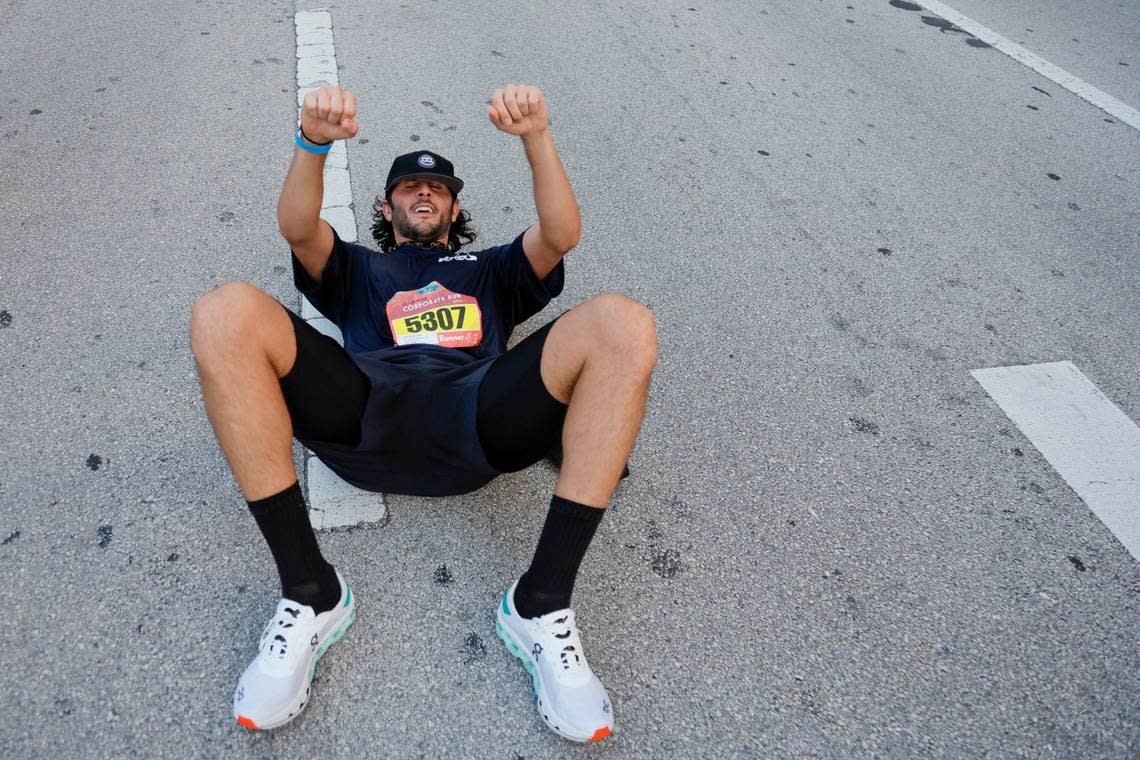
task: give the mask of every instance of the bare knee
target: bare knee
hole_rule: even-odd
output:
[[[657,359],[657,337],[655,316],[649,308],[626,296],[615,293],[606,293],[592,299],[582,306],[589,307],[592,316],[598,348],[617,355],[646,372],[651,370]]]
[[[254,286],[243,282],[230,282],[202,295],[193,306],[190,322],[190,339],[192,352],[200,364],[217,356],[220,352],[233,350],[257,338],[267,316],[274,307],[280,308],[272,298]]]

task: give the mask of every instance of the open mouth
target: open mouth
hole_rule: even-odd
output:
[[[414,206],[412,210],[415,215],[423,217],[432,215],[435,213],[435,209],[429,204],[420,204],[415,206]]]

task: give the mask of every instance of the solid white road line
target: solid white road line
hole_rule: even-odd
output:
[[[953,9],[936,0],[915,0],[918,4],[992,46],[1004,54],[1032,69],[1043,76],[1140,132],[1140,112],[995,32]]]
[[[1140,559],[1140,429],[1069,361],[1052,363],[972,370],[971,374],[1084,502],[1117,537],[1134,558]]]
[[[383,495],[358,489],[343,481],[310,452],[306,452],[306,484],[311,521],[315,529],[349,526],[382,520],[387,513]],[[326,10],[300,11],[295,14],[298,106],[308,92],[322,86],[338,84],[338,78],[331,16]],[[334,228],[342,240],[354,243],[357,239],[357,234],[346,145],[343,141],[337,141],[326,159],[321,216]],[[302,297],[301,302],[301,316],[323,333],[331,336],[343,345],[343,340],[339,330]]]

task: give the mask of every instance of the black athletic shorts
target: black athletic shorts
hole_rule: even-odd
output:
[[[492,361],[479,383],[475,418],[478,440],[488,463],[499,472],[509,472],[523,469],[541,460],[559,443],[567,407],[548,392],[541,378],[540,361],[546,338],[556,318]],[[294,327],[297,355],[293,368],[280,382],[296,436],[304,442],[325,442],[338,448],[356,446],[362,439],[362,422],[371,391],[371,380],[335,340],[323,334],[286,308]],[[320,446],[311,446],[320,456]]]

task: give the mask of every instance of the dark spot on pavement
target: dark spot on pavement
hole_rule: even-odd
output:
[[[209,36],[211,32],[207,31],[202,31],[201,30],[200,35],[205,36]]]
[[[967,32],[946,19],[934,16],[922,16],[921,19],[923,23],[939,29],[940,33],[953,33],[968,34]]]
[[[453,583],[453,576],[446,564],[442,564],[433,572],[433,579],[436,584],[441,585],[447,585]]]
[[[663,535],[655,520],[650,519],[647,523],[647,537],[650,541],[654,541],[663,536]]]
[[[288,270],[285,266],[281,265],[275,265],[273,268],[273,273],[281,275],[286,274]]]
[[[29,115],[39,115],[43,113],[42,109],[37,108],[30,110]]]
[[[486,656],[487,650],[486,645],[478,634],[474,632],[469,632],[465,638],[460,651],[463,658],[464,664],[470,664]]]
[[[848,422],[854,432],[868,433],[872,435],[879,435],[879,428],[878,424],[860,417],[849,417]]]
[[[236,218],[236,213],[229,211],[223,211],[218,217],[218,221],[226,223],[233,222]]]
[[[238,593],[245,593],[248,589],[249,588],[245,585],[237,585],[236,589]]]
[[[499,51],[495,50],[491,50],[491,55],[497,57],[505,57],[505,54]]]
[[[1051,274],[1053,277],[1064,278],[1065,274],[1064,270],[1056,268],[1051,269]]]
[[[995,326],[989,322],[984,325],[984,329],[989,332],[996,335],[998,332]]]
[[[420,102],[423,106],[431,108],[435,112],[439,114],[445,113],[437,106],[431,101],[424,100]]]
[[[763,150],[757,150],[757,153],[762,156],[771,156],[770,152]]]
[[[368,138],[361,138],[357,140],[357,143],[362,145],[364,144],[368,144],[369,140]]]
[[[104,525],[97,528],[97,533],[99,537],[99,541],[98,544],[100,548],[106,548],[111,543],[113,536],[113,529],[111,525]]]
[[[263,65],[265,61],[258,59],[253,59],[252,63],[255,65]]]
[[[95,453],[90,454],[85,463],[88,468],[93,471],[99,470],[103,462],[102,458]]]
[[[1054,181],[1058,181],[1062,178],[1060,176],[1054,173],[1047,173],[1047,177]]]
[[[993,47],[989,44],[975,37],[971,37],[966,40],[967,44],[972,47],[981,49]]]
[[[267,57],[266,60],[269,63],[275,64],[279,64],[283,62],[282,59],[274,57]]]
[[[1045,489],[1034,481],[1030,481],[1027,488],[1036,494],[1043,494],[1045,491]]]
[[[1018,447],[1014,447],[1010,450],[1015,457],[1022,458],[1025,456],[1023,451]]]
[[[417,142],[420,140],[420,136],[416,134],[412,134],[409,139],[413,142]]]
[[[1081,207],[1077,203],[1073,202],[1069,202],[1067,205],[1070,210],[1076,211],[1080,211]]]
[[[921,11],[922,7],[915,3],[904,0],[890,0],[889,4],[893,7],[909,11]]]
[[[0,310],[0,329],[9,327],[12,324],[13,318],[10,312],[6,310]]]
[[[1026,107],[1031,110],[1037,111],[1041,110],[1039,108],[1033,105],[1027,105]]]
[[[174,562],[178,560],[179,558],[179,554],[175,552],[176,553],[171,553],[167,558],[168,563],[169,562]]]
[[[14,542],[20,537],[21,533],[20,529],[16,529],[6,538],[2,541],[2,545],[8,545]]]
[[[1078,572],[1085,572],[1087,568],[1083,562],[1078,557],[1070,555],[1068,558]]]
[[[1031,86],[1031,90],[1032,89],[1045,95],[1049,97],[1052,97],[1051,93],[1039,87],[1035,86]]]
[[[508,205],[509,206],[503,206],[502,209],[503,213],[510,214],[512,211],[512,207]]]
[[[894,252],[890,249],[885,247],[877,248],[877,252],[885,256],[889,257]]]
[[[660,551],[655,547],[651,547],[651,568],[653,572],[663,578],[672,578],[683,569],[683,564],[681,561],[679,552],[670,548]]]
[[[105,92],[107,88],[105,87],[99,87],[101,88],[96,88],[95,92],[99,93],[104,92]]]
[[[846,23],[850,24],[854,24],[856,22],[852,19],[845,19]]]
[[[54,702],[57,713],[61,717],[63,717],[71,715],[73,711],[73,704],[71,698],[55,698]]]
[[[839,315],[832,315],[829,320],[834,327],[845,332],[850,326],[850,321]]]
[[[923,350],[924,355],[936,361],[943,362],[947,360],[948,358],[947,354],[941,350],[933,347],[928,347]]]

